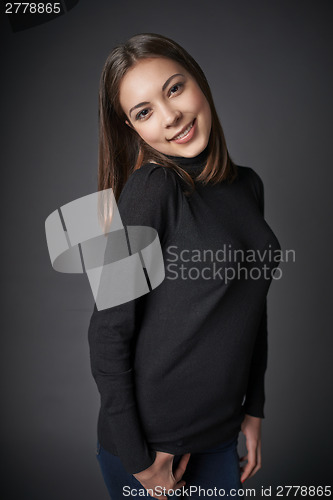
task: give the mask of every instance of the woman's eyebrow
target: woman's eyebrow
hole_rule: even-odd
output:
[[[177,76],[183,76],[184,78],[184,75],[180,73],[178,73],[169,77],[163,85],[162,87],[162,91],[166,90],[165,89],[173,78]],[[148,103],[150,102],[146,101],[138,104],[131,108],[129,112],[129,116],[130,116],[133,110],[142,106],[145,105],[150,104]]]

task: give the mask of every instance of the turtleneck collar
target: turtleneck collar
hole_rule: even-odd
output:
[[[205,149],[200,153],[197,155],[193,157],[185,157],[179,156],[165,155],[165,156],[173,161],[178,165],[185,170],[190,170],[205,166],[208,156],[208,144]]]

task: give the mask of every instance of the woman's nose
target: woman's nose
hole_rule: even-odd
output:
[[[163,123],[166,128],[174,125],[178,122],[181,117],[181,112],[178,110],[174,109],[170,106],[171,107],[167,106],[163,109]]]

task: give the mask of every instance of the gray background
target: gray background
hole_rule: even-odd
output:
[[[231,156],[238,164],[251,166],[260,174],[265,184],[266,218],[284,249],[296,249],[296,263],[282,263],[283,279],[273,282],[269,294],[269,363],[266,379],[266,418],[263,422],[263,466],[260,472],[243,486],[256,488],[259,497],[261,485],[330,485],[332,476],[332,408],[331,335],[332,223],[331,219],[332,169],[331,153],[332,39],[331,34],[332,10],[329,2],[285,1],[189,1],[171,2],[82,0],[70,12],[52,21],[28,30],[12,33],[7,17],[1,15],[1,119],[2,281],[1,378],[2,382],[1,447],[4,457],[2,493],[6,487],[5,499],[64,500],[107,500],[108,496],[95,458],[96,432],[99,396],[90,371],[87,329],[93,306],[93,298],[86,276],[57,273],[52,269],[46,244],[44,225],[46,217],[61,205],[95,191],[97,187],[97,94],[100,75],[105,59],[115,44],[139,32],[157,32],[175,39],[189,51],[202,67],[210,83]]]

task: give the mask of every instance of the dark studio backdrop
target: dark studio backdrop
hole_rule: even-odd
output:
[[[97,94],[102,65],[115,44],[139,32],[155,32],[171,37],[186,48],[202,67],[210,84],[231,155],[236,163],[254,168],[265,182],[266,218],[284,249],[295,249],[296,261],[282,264],[283,277],[273,282],[268,295],[269,358],[266,376],[266,415],[262,427],[262,469],[243,486],[257,488],[273,486],[272,496],[277,485],[330,485],[332,476],[332,325],[332,159],[332,8],[330,2],[286,1],[184,0],[180,2],[81,0],[70,9],[70,2],[60,2],[65,12],[51,21],[31,27],[12,26],[1,5],[1,118],[2,284],[1,373],[2,391],[1,430],[2,472],[1,489],[6,500],[107,500],[108,496],[95,456],[99,395],[90,371],[87,331],[94,301],[86,275],[54,272],[47,249],[44,226],[46,217],[63,204],[97,191]],[[245,443],[240,439],[239,450]]]

